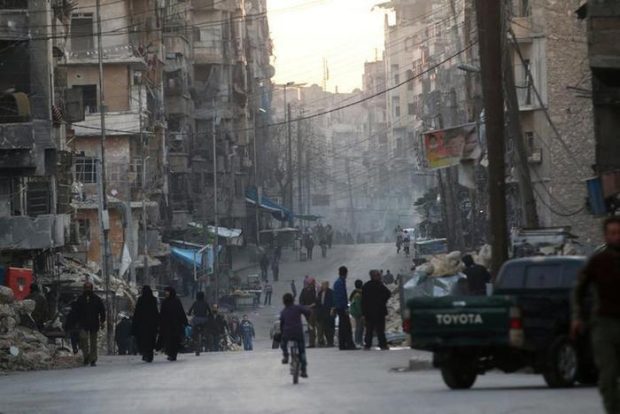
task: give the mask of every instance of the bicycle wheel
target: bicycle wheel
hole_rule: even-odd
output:
[[[294,346],[291,346],[291,373],[293,377],[293,384],[298,384],[300,372],[300,360],[298,350],[296,345],[292,345]]]

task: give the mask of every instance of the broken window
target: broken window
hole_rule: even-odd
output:
[[[97,183],[97,176],[96,172],[97,168],[96,162],[96,158],[92,157],[83,156],[79,156],[75,158],[74,166],[75,170],[75,177],[76,181],[83,183]]]
[[[91,234],[90,231],[90,220],[88,219],[77,219],[79,241],[82,242],[86,242],[90,241]]]
[[[71,43],[73,51],[84,52],[89,51],[94,49],[93,24],[93,16],[90,14],[73,15],[71,19]]]
[[[408,115],[414,115],[415,113],[415,104],[413,103],[409,103],[408,106]]]
[[[96,85],[75,85],[74,88],[79,89],[82,95],[82,102],[85,113],[90,113],[90,114],[98,112],[97,87]]]
[[[27,208],[27,215],[33,217],[45,214],[49,214],[51,210],[51,200],[50,183],[46,176],[42,178],[32,178],[28,181],[26,194]]]

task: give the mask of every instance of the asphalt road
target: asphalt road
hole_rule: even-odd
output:
[[[466,391],[450,391],[443,385],[439,373],[433,370],[398,372],[392,369],[407,366],[410,357],[426,358],[410,350],[344,352],[333,349],[314,349],[309,352],[309,378],[294,386],[287,368],[281,365],[279,352],[263,349],[251,352],[211,353],[196,357],[191,354],[182,355],[177,362],[171,363],[158,355],[155,363],[148,365],[140,361],[138,357],[104,357],[97,368],[86,367],[77,369],[16,374],[0,378],[0,412],[6,413],[185,413],[306,413],[310,414],[331,413],[395,413],[436,414],[581,413],[602,413],[595,388],[578,388],[567,390],[551,390],[546,387],[541,377],[532,375],[491,373],[481,377],[473,389]]]
[[[393,245],[336,246],[325,259],[317,258],[311,262],[298,262],[289,252],[283,259],[280,282],[274,285],[273,305],[247,312],[255,324],[258,338],[253,352],[206,353],[197,358],[192,354],[182,354],[177,362],[169,363],[159,354],[153,364],[145,364],[137,357],[102,357],[96,369],[91,367],[43,372],[15,373],[0,378],[0,413],[114,413],[243,413],[299,413],[318,414],[322,413],[355,414],[374,413],[457,414],[560,413],[603,413],[596,388],[577,388],[566,390],[549,390],[540,375],[490,373],[480,378],[471,391],[451,391],[445,387],[438,372],[428,369],[430,355],[406,349],[388,351],[339,351],[335,349],[309,349],[309,379],[294,387],[287,368],[281,365],[279,352],[270,349],[268,330],[280,308],[281,295],[290,289],[290,281],[294,279],[300,292],[304,276],[308,274],[320,280],[335,281],[338,265],[347,265],[350,270],[349,287],[357,277],[366,280],[369,268],[389,269],[395,274],[407,268],[409,260],[395,254]],[[410,358],[417,361],[415,372],[395,369],[408,366]]]

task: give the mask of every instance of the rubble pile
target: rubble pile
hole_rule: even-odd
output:
[[[105,290],[105,281],[97,274],[98,270],[97,265],[93,263],[85,265],[74,259],[67,257],[63,257],[60,261],[60,282],[70,282],[68,286],[76,288],[81,288],[84,283],[88,281],[93,283],[95,291],[100,291]],[[138,291],[136,287],[130,286],[129,282],[111,275],[110,280],[110,289],[117,297],[124,297],[129,300],[132,308],[134,308],[138,295]]]
[[[35,304],[33,300],[15,301],[12,289],[0,285],[0,371],[47,369],[54,366],[57,354],[53,347],[48,346],[48,339],[34,328],[30,313],[34,310]]]
[[[402,326],[401,309],[399,295],[399,288],[390,289],[392,294],[387,304],[388,312],[386,319],[386,332],[396,333],[398,332],[402,332]]]
[[[457,274],[463,270],[464,266],[461,260],[462,255],[460,251],[454,251],[444,255],[433,256],[430,261],[433,269],[431,275],[434,277],[439,277]]]

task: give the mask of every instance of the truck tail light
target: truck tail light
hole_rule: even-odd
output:
[[[524,343],[524,333],[523,328],[522,317],[520,308],[516,307],[511,307],[509,317],[510,315],[509,324],[509,341],[511,346],[518,347],[522,347]]]
[[[410,333],[411,331],[411,320],[409,319],[404,319],[402,323],[402,327],[404,332],[406,333]]]

